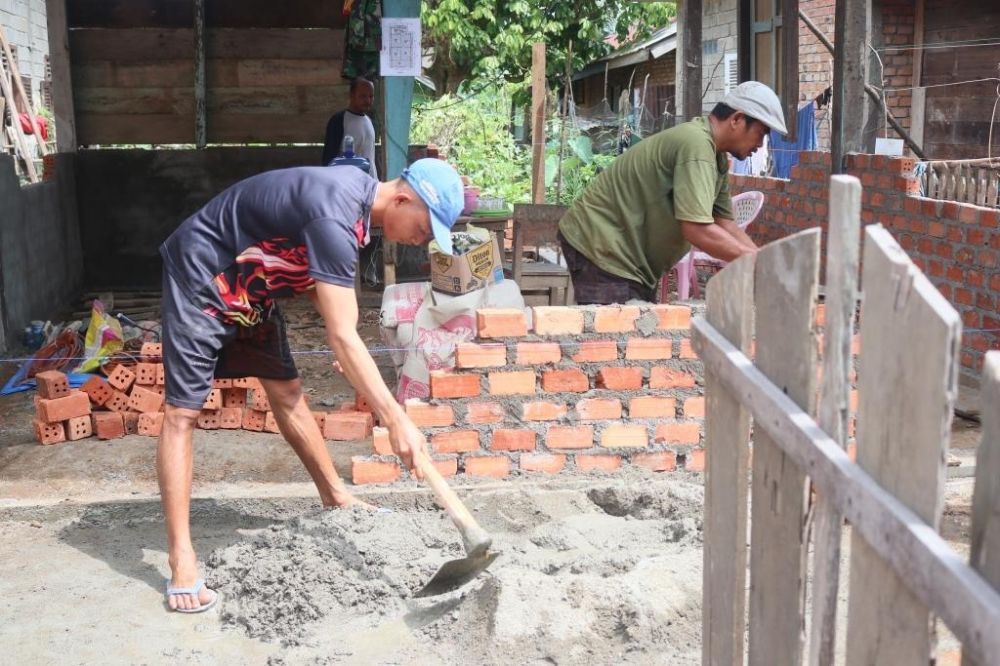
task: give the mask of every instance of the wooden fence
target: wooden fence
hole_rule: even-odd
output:
[[[706,390],[706,474],[703,615],[703,663],[709,665],[785,665],[834,663],[891,665],[935,663],[935,618],[940,618],[962,642],[965,664],[1000,664],[1000,514],[1000,352],[988,353],[983,374],[983,442],[979,452],[973,511],[972,563],[968,566],[937,533],[943,502],[948,436],[956,394],[961,323],[954,310],[880,225],[866,227],[858,370],[857,463],[846,453],[858,275],[861,187],[855,177],[834,176],[831,189],[822,367],[818,365],[819,332],[816,321],[820,260],[820,228],[806,230],[730,264],[709,283],[706,315],[693,323],[694,346],[704,362]],[[845,654],[836,655],[840,550],[845,518],[851,531]]]
[[[1000,207],[1000,168],[989,165],[987,160],[978,163],[929,162],[922,178],[923,189],[927,197],[940,200],[947,200],[973,204],[988,207]]]

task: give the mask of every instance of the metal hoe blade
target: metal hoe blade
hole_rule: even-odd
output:
[[[474,579],[483,571],[490,566],[499,555],[499,552],[487,552],[483,554],[450,561],[443,564],[425,586],[416,593],[414,597],[426,597],[439,595],[455,590]]]

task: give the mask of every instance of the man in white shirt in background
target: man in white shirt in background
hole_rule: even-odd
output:
[[[374,86],[372,82],[360,77],[352,80],[350,86],[348,108],[332,115],[327,125],[321,165],[325,166],[341,154],[344,136],[349,135],[353,137],[355,154],[368,160],[370,165],[369,173],[374,178],[378,179],[375,157],[375,130],[369,115],[373,107],[374,95]]]

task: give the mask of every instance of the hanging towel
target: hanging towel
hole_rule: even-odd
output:
[[[791,167],[799,163],[799,151],[815,150],[817,146],[817,135],[815,117],[816,108],[815,101],[811,101],[798,110],[797,116],[797,139],[792,142],[786,141],[780,134],[773,130],[770,133],[771,150],[773,154],[774,176],[781,178],[790,178]]]

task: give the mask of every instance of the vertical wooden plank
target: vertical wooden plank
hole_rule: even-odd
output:
[[[869,54],[867,45],[870,41],[870,0],[836,0],[835,15],[835,39],[831,141],[832,173],[844,173],[844,156],[851,152],[862,152],[865,104],[865,87]]]
[[[749,666],[795,666],[802,663],[805,561],[805,518],[806,496],[805,474],[782,450],[768,433],[766,423],[756,421],[752,468],[751,499],[751,562]],[[757,257],[754,288],[756,304],[756,364],[763,373],[806,412],[814,414],[816,369],[815,308],[818,286],[820,230],[813,227],[760,249]]]
[[[702,621],[703,651],[702,663],[706,666],[743,664],[746,602],[748,468],[750,416],[738,399],[723,387],[716,375],[706,369],[705,378],[706,396],[705,447],[706,453],[703,570],[703,598]],[[706,319],[737,348],[749,355],[753,324],[754,256],[746,256],[730,264],[710,281],[708,286]]]
[[[1000,351],[991,351],[986,354],[981,380],[982,418],[982,440],[977,453],[976,468],[976,479],[972,503],[972,522],[970,564],[996,589],[1000,589]],[[986,666],[986,664],[975,660],[968,654],[963,654],[962,666]]]
[[[936,530],[942,508],[948,438],[957,391],[957,365],[962,327],[957,313],[923,275],[886,230],[877,224],[866,228],[862,283],[864,292],[861,320],[861,354],[859,365],[858,464],[872,479]],[[935,635],[929,612],[903,581],[857,532],[852,537],[847,646],[847,663],[861,665],[927,664],[931,661]]]
[[[682,108],[685,121],[698,117],[702,114],[702,28],[703,0],[683,0],[678,21],[678,30],[682,32],[683,51],[682,62]]]
[[[781,31],[781,63],[782,75],[780,95],[788,133],[785,138],[789,141],[795,141],[797,133],[797,117],[799,97],[799,0],[781,0],[781,16],[782,20]]]
[[[48,154],[48,150],[41,136],[41,131],[34,112],[30,105],[28,96],[24,88],[20,73],[18,69],[17,64],[13,57],[11,50],[2,26],[0,26],[0,43],[7,61],[15,91],[20,98],[23,106],[23,112],[27,114],[29,119],[29,123],[35,136],[39,151],[43,156]]]
[[[69,45],[66,15],[66,0],[46,0],[46,8],[49,52],[50,58],[53,112],[55,121],[56,145],[57,152],[76,152],[76,138],[75,115],[72,92],[72,80],[70,70]]]
[[[194,110],[195,126],[195,143],[197,148],[204,148],[207,143],[206,100],[206,57],[205,34],[205,0],[194,0],[194,92],[195,106]]]
[[[7,104],[10,108],[10,116],[15,119],[8,128],[12,136],[13,142],[21,156],[30,182],[35,184],[39,179],[32,160],[28,151],[24,135],[20,123],[16,121],[17,108],[6,68],[0,66],[0,91],[5,99]],[[2,27],[0,27],[0,35],[2,35]],[[12,61],[8,54],[8,62]]]
[[[536,42],[532,48],[532,90],[531,113],[532,149],[532,202],[536,204],[544,203],[545,197],[544,156],[545,144],[545,116],[546,86],[545,42]]]
[[[818,425],[842,448],[846,448],[850,393],[851,353],[857,292],[860,240],[861,182],[853,176],[838,175],[831,177],[826,270],[825,324],[822,378],[818,411]],[[841,535],[841,517],[821,492],[817,497],[815,509],[816,516],[811,631],[809,650],[810,666],[826,666],[834,663]]]
[[[926,100],[926,88],[917,87],[912,90],[911,103],[911,115],[910,132],[911,136],[916,143],[922,146],[924,145],[924,131]]]

